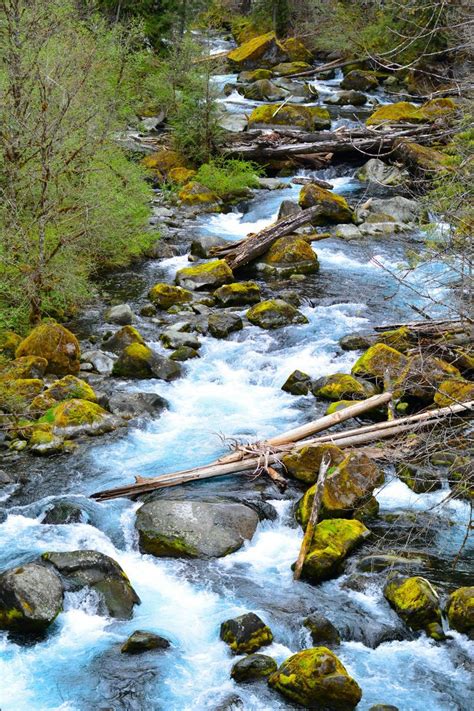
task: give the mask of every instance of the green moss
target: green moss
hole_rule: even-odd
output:
[[[187,303],[192,300],[192,293],[180,287],[171,285],[164,283],[157,283],[149,292],[148,297],[157,308],[167,310],[173,305]]]
[[[417,576],[405,578],[398,575],[391,575],[385,587],[384,592],[386,599],[408,626],[415,630],[424,629],[429,635],[438,637],[441,624],[441,614],[438,595],[427,579]]]
[[[148,346],[138,343],[132,343],[125,348],[117,361],[115,361],[112,372],[113,376],[124,377],[146,378],[150,377],[150,362],[153,355],[151,350]]]
[[[284,62],[277,65],[272,68],[273,74],[280,76],[288,76],[309,70],[311,69],[311,65],[306,62],[302,61],[294,61],[290,62]]]
[[[200,556],[199,551],[194,547],[190,545],[180,536],[166,536],[155,533],[148,534],[144,531],[140,530],[140,547],[144,552],[149,553],[158,557],[174,557],[195,558]]]
[[[43,389],[43,380],[32,378],[25,378],[23,379],[7,380],[2,388],[2,397],[8,398],[17,398],[23,401],[28,402],[32,401]]]
[[[323,444],[315,446],[310,445],[294,451],[283,456],[282,461],[288,473],[294,478],[309,484],[314,483],[317,479],[322,459],[325,454],[328,454],[330,458],[330,466],[336,465],[343,461],[345,457],[344,452],[339,448],[332,444]],[[309,513],[297,519],[302,522],[303,518],[307,521]]]
[[[408,327],[401,327],[396,329],[382,332],[377,338],[377,342],[387,345],[402,353],[404,353],[413,346],[414,336]]]
[[[216,290],[213,294],[217,300],[218,304],[225,306],[236,306],[259,303],[260,299],[260,287],[254,282],[248,281],[246,282],[235,282],[224,285]]]
[[[48,361],[44,358],[36,356],[23,356],[8,363],[0,369],[0,381],[35,378],[44,374],[48,365]]]
[[[400,374],[406,366],[408,362],[407,358],[400,352],[382,343],[378,343],[368,349],[355,363],[351,371],[353,375],[369,378],[383,383],[386,373],[393,382]]]
[[[456,367],[438,358],[431,356],[423,356],[417,355],[409,358],[405,366],[399,375],[393,382],[393,390],[396,397],[405,399],[407,398],[419,400],[428,403],[432,402],[439,384],[448,379],[455,378],[460,378],[460,372]]]
[[[179,193],[179,198],[184,204],[189,205],[212,204],[217,203],[219,199],[213,192],[203,185],[195,181],[192,181],[183,186]]]
[[[303,578],[315,583],[326,580],[337,574],[340,565],[348,554],[366,539],[371,533],[361,521],[335,518],[322,521],[316,527],[309,551],[305,558],[302,573]]]
[[[175,278],[176,282],[195,289],[209,287],[218,287],[233,280],[233,275],[232,271],[225,260],[214,260],[212,261],[189,267],[184,268],[178,271]]]
[[[363,399],[368,396],[367,388],[354,377],[350,375],[337,373],[321,379],[314,384],[313,389],[313,393],[316,397],[320,397],[327,400],[338,401],[347,398],[355,400],[359,399]]]
[[[178,185],[183,185],[190,182],[196,174],[196,171],[185,167],[180,166],[170,169],[167,177],[169,181]]]
[[[353,213],[346,200],[342,197],[313,183],[310,183],[302,187],[299,197],[299,204],[304,209],[315,206],[321,207],[321,212],[317,217],[313,218],[313,225],[323,225],[333,223],[345,223],[352,222]]]
[[[452,114],[456,109],[456,104],[450,99],[434,99],[418,107],[408,102],[400,102],[379,107],[366,121],[367,125],[375,125],[383,123],[394,123],[399,122],[418,123],[435,121],[437,118]]]
[[[331,122],[329,112],[325,109],[318,107],[309,107],[297,104],[287,104],[280,109],[278,105],[272,104],[265,104],[255,108],[250,115],[249,120],[249,127],[256,126],[260,124],[269,125],[285,125],[301,127],[309,131],[314,130],[321,130],[325,128],[330,128]]]
[[[308,323],[308,319],[294,307],[290,304],[278,299],[271,299],[259,303],[252,307],[246,314],[248,320],[253,324],[265,329],[273,329],[296,323]]]
[[[276,43],[276,37],[274,32],[268,32],[268,33],[254,37],[246,41],[228,54],[228,59],[231,63],[244,66],[257,63],[260,59],[264,65],[264,56]]]
[[[0,355],[4,356],[8,358],[14,358],[16,350],[21,342],[21,337],[11,331],[0,331]]]
[[[462,633],[469,634],[474,628],[474,587],[462,587],[453,592],[449,597],[447,602],[446,609],[448,619],[450,627]]]
[[[176,151],[166,149],[162,149],[142,159],[142,165],[151,171],[152,171],[156,178],[165,179],[168,175],[169,171],[176,168],[181,168],[185,166],[186,162],[182,156]]]
[[[25,340],[21,342],[16,351],[17,358],[24,356],[38,356],[44,358],[48,361],[47,372],[61,376],[69,374],[76,374],[80,368],[80,347],[77,338],[67,329],[61,325],[54,322],[42,323],[34,329]]]
[[[340,400],[331,403],[327,408],[324,415],[330,415],[340,411],[346,408],[355,404],[355,400]]]
[[[273,75],[272,71],[268,69],[255,69],[257,70],[244,71],[240,73],[238,78],[240,82],[245,82],[252,83],[256,81],[271,79]]]
[[[300,262],[310,262],[317,266],[317,256],[307,241],[299,237],[291,236],[288,236],[277,239],[270,248],[265,257],[265,263],[270,265],[289,264],[294,264]]]
[[[65,400],[49,410],[38,420],[39,423],[52,424],[55,428],[76,427],[82,425],[90,425],[99,423],[108,413],[101,407],[95,403],[89,401],[78,399],[73,399],[69,400]]]
[[[420,171],[434,173],[442,173],[447,171],[446,158],[445,154],[431,147],[424,146],[401,139],[396,144],[396,156],[400,159],[413,171]]]
[[[311,62],[312,58],[312,53],[301,41],[294,37],[287,39],[281,43],[291,62]]]
[[[454,378],[443,381],[439,385],[437,391],[434,396],[434,402],[440,407],[445,407],[474,400],[474,383],[460,378]]]

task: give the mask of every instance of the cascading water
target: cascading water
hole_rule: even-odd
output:
[[[294,397],[280,390],[283,382],[296,367],[316,376],[350,369],[355,355],[339,351],[337,339],[372,323],[411,317],[410,304],[431,308],[421,293],[428,277],[438,290],[435,264],[428,274],[413,273],[414,293],[400,286],[379,264],[396,271],[404,258],[403,239],[379,239],[375,248],[331,239],[316,245],[321,271],[296,287],[305,299],[302,309],[310,322],[270,333],[251,326],[225,340],[202,338],[201,358],[187,363],[185,377],[172,383],[152,380],[135,383],[129,388],[157,393],[168,399],[169,409],[143,427],[132,427],[121,439],[97,444],[61,480],[62,492],[77,501],[88,514],[88,522],[60,526],[40,524],[42,512],[56,497],[49,476],[35,483],[35,502],[9,507],[0,526],[0,569],[21,564],[48,550],[94,549],[111,556],[122,565],[142,600],[130,621],[118,622],[97,614],[97,599],[90,593],[68,593],[65,607],[46,638],[28,647],[0,633],[0,708],[4,711],[81,711],[87,709],[194,711],[214,709],[226,695],[238,693],[246,711],[271,711],[297,708],[270,691],[264,683],[237,686],[228,676],[233,661],[219,635],[220,622],[237,614],[255,610],[272,628],[275,640],[267,652],[280,663],[293,652],[311,645],[301,619],[316,609],[348,633],[337,654],[363,689],[362,711],[379,702],[392,703],[404,711],[466,711],[470,708],[469,675],[466,666],[472,647],[465,636],[453,632],[449,641],[439,644],[422,635],[400,636],[400,621],[384,599],[378,579],[358,591],[346,586],[348,574],[317,587],[293,582],[291,568],[299,550],[301,535],[292,518],[293,501],[280,497],[267,501],[275,513],[274,519],[261,521],[254,539],[237,552],[216,561],[168,560],[139,553],[134,528],[135,503],[121,500],[98,504],[87,498],[93,491],[130,481],[131,474],[154,475],[209,462],[225,450],[218,434],[252,440],[278,433],[323,413],[314,400]],[[440,519],[439,531],[430,545],[436,556],[454,552],[461,544],[469,506],[458,500],[440,508],[446,492],[416,495],[394,476],[376,493],[382,512],[429,512]],[[260,192],[239,211],[199,218],[199,232],[237,240],[274,220],[282,199],[295,198],[300,188],[287,180],[291,188]],[[171,650],[159,655],[126,659],[119,652],[122,641],[137,628],[156,632],[171,640]],[[337,193],[359,195],[363,190],[349,165],[330,177]],[[148,281],[158,275],[172,279],[176,270],[187,263],[185,255],[145,266]],[[225,101],[231,111],[247,111],[252,103],[232,95]],[[206,492],[224,492],[227,486],[243,487],[239,482],[209,484]],[[329,93],[339,81],[316,82],[319,91]],[[221,87],[230,78],[220,77]]]

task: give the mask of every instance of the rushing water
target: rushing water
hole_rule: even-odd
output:
[[[187,363],[185,377],[172,383],[151,380],[127,385],[131,389],[160,393],[170,404],[162,416],[111,441],[98,442],[75,463],[57,466],[53,459],[33,486],[34,501],[10,507],[0,527],[0,568],[22,563],[47,550],[95,549],[115,558],[125,569],[142,601],[130,622],[117,622],[97,614],[97,601],[91,593],[68,594],[65,607],[45,640],[26,647],[0,634],[0,708],[4,711],[80,711],[92,709],[184,711],[214,709],[227,694],[239,693],[246,711],[267,711],[296,708],[268,690],[265,683],[236,686],[230,679],[231,657],[218,635],[221,621],[249,610],[255,611],[271,626],[276,641],[266,651],[280,662],[291,653],[311,644],[301,620],[314,609],[330,617],[346,638],[337,654],[363,689],[362,711],[379,702],[392,703],[402,711],[466,711],[471,707],[468,664],[473,644],[455,632],[450,640],[440,645],[422,635],[409,636],[383,597],[381,576],[371,576],[359,591],[347,584],[351,573],[316,587],[292,581],[291,566],[297,555],[301,537],[292,515],[294,494],[283,498],[267,483],[249,482],[244,486],[267,499],[277,514],[274,520],[261,521],[254,539],[237,552],[215,562],[158,559],[139,553],[133,525],[137,503],[119,500],[99,505],[86,497],[93,491],[128,481],[133,473],[150,475],[208,462],[225,451],[219,434],[251,439],[269,436],[323,413],[323,406],[310,398],[296,398],[280,390],[285,378],[297,368],[316,376],[350,369],[356,354],[341,351],[337,342],[342,336],[384,320],[411,317],[410,304],[432,308],[423,295],[426,291],[447,298],[437,265],[410,275],[412,290],[400,287],[382,265],[403,273],[407,238],[396,237],[365,244],[329,240],[315,244],[321,273],[308,277],[303,284],[284,285],[300,291],[308,324],[268,333],[250,325],[225,341],[202,337],[201,358]],[[382,512],[428,512],[440,525],[431,542],[433,554],[442,561],[460,545],[469,508],[460,500],[440,508],[447,491],[417,496],[391,474],[377,495]],[[301,187],[286,179],[289,188],[261,192],[233,212],[199,218],[199,232],[237,240],[273,221],[283,198],[295,199]],[[128,659],[119,653],[120,644],[135,629],[153,630],[171,640],[171,650]],[[88,522],[61,526],[40,524],[42,511],[59,498],[56,494],[58,480],[64,497],[83,506]],[[355,201],[363,199],[363,186],[353,178],[354,167],[343,167],[317,173],[331,179],[336,191]],[[186,255],[148,264],[141,275],[147,284],[162,277],[172,280],[177,269],[187,263]],[[209,493],[238,490],[242,483],[223,482],[201,485]],[[252,104],[233,94],[225,101],[231,111],[247,111]],[[337,80],[315,83],[322,95],[335,89]],[[228,76],[217,79],[222,87]]]

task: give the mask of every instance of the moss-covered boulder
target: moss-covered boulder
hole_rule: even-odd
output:
[[[143,166],[151,172],[155,178],[162,180],[166,179],[171,170],[184,167],[186,164],[185,159],[178,152],[167,149],[160,149],[160,150],[149,155],[143,158],[142,161]]]
[[[64,429],[71,430],[80,434],[97,434],[114,429],[115,424],[111,415],[96,403],[75,398],[75,399],[64,400],[47,411],[37,422],[47,424],[53,426],[53,432]]]
[[[362,692],[356,681],[352,678],[336,655],[326,647],[317,647],[301,651],[289,657],[269,679],[269,685],[291,701],[309,709],[323,708],[329,711],[350,711],[356,707],[362,696]]]
[[[45,390],[34,398],[30,406],[30,411],[40,412],[44,412],[52,407],[58,402],[69,399],[79,399],[96,402],[97,397],[93,389],[89,384],[75,376],[69,375],[57,381],[56,381]]]
[[[112,371],[112,375],[118,377],[147,379],[148,378],[155,378],[170,381],[181,375],[181,368],[179,364],[152,351],[148,346],[135,343],[126,347],[115,362]]]
[[[447,380],[443,380],[438,384],[437,389],[434,395],[434,402],[440,407],[445,407],[474,400],[474,383],[464,379],[454,377]]]
[[[346,200],[342,197],[313,183],[310,183],[302,187],[299,197],[299,205],[304,209],[315,206],[320,207],[321,211],[311,222],[315,225],[324,225],[330,223],[348,223],[352,221],[353,217],[353,213]]]
[[[122,328],[105,341],[103,345],[105,350],[120,354],[129,346],[134,344],[145,345],[145,341],[137,329],[132,326],[128,325]]]
[[[396,166],[388,164],[377,158],[372,158],[357,171],[356,177],[363,182],[367,181],[379,185],[384,185],[388,187],[396,187],[405,184],[408,178],[407,172],[402,170]]]
[[[235,681],[239,683],[252,681],[268,677],[277,670],[277,664],[273,658],[259,653],[248,655],[234,664],[231,671],[231,678]]]
[[[38,356],[44,358],[48,361],[46,372],[61,376],[69,374],[77,374],[80,368],[80,347],[77,339],[66,327],[54,322],[46,322],[38,326],[21,342],[16,351],[16,357],[31,356]]]
[[[169,181],[178,185],[184,185],[190,182],[196,174],[195,170],[187,168],[183,166],[173,167],[175,168],[170,169],[167,176]]]
[[[405,366],[393,383],[393,390],[397,397],[429,403],[433,402],[436,393],[439,385],[450,378],[460,378],[460,371],[454,366],[434,356],[417,355],[409,358]]]
[[[36,423],[31,428],[31,433],[28,441],[29,451],[36,455],[47,456],[59,453],[71,447],[71,442],[65,441],[64,437],[56,433],[53,425],[44,423]]]
[[[382,343],[378,343],[370,347],[355,363],[351,371],[353,375],[369,379],[382,384],[383,384],[386,373],[393,383],[400,375],[408,363],[408,359],[400,352]]]
[[[416,341],[416,337],[407,326],[403,326],[396,329],[385,331],[379,334],[376,339],[376,343],[382,343],[402,353],[404,353],[412,347]]]
[[[260,288],[257,283],[250,281],[245,282],[235,282],[221,286],[213,294],[217,301],[217,305],[225,307],[230,306],[239,306],[250,305],[258,303],[261,297]]]
[[[184,288],[192,290],[207,289],[215,289],[225,284],[233,281],[233,275],[232,271],[225,260],[214,260],[209,262],[189,267],[185,267],[177,272],[175,279],[176,284]]]
[[[258,303],[248,311],[246,315],[248,319],[252,324],[265,329],[274,329],[293,324],[303,324],[308,323],[308,319],[292,305],[280,299],[272,299]]]
[[[366,121],[367,125],[377,125],[387,123],[395,123],[399,122],[408,123],[415,123],[432,122],[440,118],[451,115],[456,111],[456,103],[450,99],[442,98],[432,100],[427,102],[420,107],[406,101],[380,106]]]
[[[311,379],[309,375],[299,370],[295,370],[290,375],[282,386],[281,389],[294,395],[298,396],[307,395],[311,387]]]
[[[325,109],[318,107],[310,107],[297,104],[287,104],[280,109],[274,104],[265,104],[255,108],[250,115],[248,122],[249,128],[253,128],[284,125],[285,126],[293,126],[305,129],[309,131],[318,130],[322,130],[330,127],[331,123],[329,112]]]
[[[220,637],[230,648],[234,654],[251,654],[259,649],[272,643],[273,639],[273,635],[269,627],[254,613],[246,613],[235,618],[230,619],[222,623],[220,629]]]
[[[442,488],[442,482],[440,477],[436,470],[427,468],[427,467],[406,462],[399,462],[396,466],[396,472],[400,479],[413,491],[418,494],[431,492]]]
[[[227,338],[231,333],[242,330],[243,324],[241,317],[238,314],[230,312],[216,312],[210,314],[208,321],[208,329],[210,334],[215,338]]]
[[[0,330],[0,356],[10,359],[15,357],[15,353],[22,340],[21,337],[12,331],[6,330]]]
[[[34,562],[7,570],[0,575],[0,629],[7,630],[15,630],[25,633],[40,632],[46,629],[56,618],[63,606],[63,587],[59,576],[53,571]]]
[[[418,576],[410,577],[405,577],[397,573],[390,574],[384,589],[384,595],[392,607],[410,628],[416,631],[423,630],[434,639],[440,640],[445,638],[442,628],[439,596],[431,584],[427,579]]]
[[[312,583],[318,583],[329,579],[337,575],[344,560],[354,549],[370,536],[370,531],[364,524],[357,520],[332,518],[322,521],[316,526],[312,540],[302,568],[302,578]]]
[[[169,359],[176,361],[181,362],[192,359],[200,357],[197,350],[189,346],[181,345],[172,352]]]
[[[271,67],[288,59],[286,52],[278,41],[273,31],[268,33],[254,37],[245,42],[228,54],[228,60],[233,68],[240,70],[248,70]]]
[[[281,42],[281,44],[288,56],[291,62],[303,62],[310,63],[312,60],[312,53],[300,40],[295,37],[291,37]]]
[[[346,74],[340,85],[342,89],[346,90],[369,91],[376,89],[379,83],[377,76],[375,72],[359,70],[360,69],[354,69]]]
[[[31,403],[41,392],[43,388],[43,381],[36,378],[23,378],[21,379],[7,380],[0,384],[0,401],[2,409],[10,410],[9,402],[14,405],[15,401],[23,403]]]
[[[292,61],[290,62],[283,62],[279,64],[274,66],[272,69],[273,74],[277,76],[288,76],[309,70],[311,69],[311,65],[306,62],[302,61]]]
[[[261,79],[238,88],[239,93],[243,95],[246,98],[253,101],[278,101],[288,96],[288,93],[283,89],[267,79]]]
[[[185,184],[179,192],[178,196],[182,203],[186,205],[194,206],[215,204],[219,202],[219,197],[210,190],[210,189],[196,181],[192,181]]]
[[[309,445],[300,449],[295,450],[283,456],[282,461],[288,473],[294,478],[309,484],[314,484],[317,480],[322,459],[327,454],[330,458],[330,467],[334,467],[345,459],[345,454],[340,448],[332,444],[324,444],[320,445]]]
[[[164,283],[158,283],[153,286],[149,292],[148,297],[153,304],[159,309],[166,310],[173,306],[190,302],[192,300],[192,296],[191,292],[178,286],[176,286]]]
[[[474,630],[474,587],[462,587],[453,592],[449,597],[446,606],[446,612],[450,627],[459,632],[473,636]]]
[[[303,624],[310,632],[312,641],[314,645],[322,645],[331,647],[339,645],[341,640],[340,635],[336,627],[325,617],[317,613],[313,613],[303,620]]]
[[[352,453],[330,468],[326,477],[322,494],[320,513],[320,518],[341,518],[353,516],[358,510],[366,504],[372,495],[374,488],[383,482],[383,474],[378,468],[366,455],[359,453]],[[316,484],[307,491],[298,504],[296,514],[298,521],[306,528],[313,504]]]
[[[282,237],[275,241],[259,265],[260,270],[267,274],[284,277],[290,276],[293,274],[305,274],[317,272],[319,268],[317,256],[307,241],[298,236],[290,235],[285,237]]]
[[[139,537],[139,544],[142,551],[159,557],[214,558],[225,556],[241,548],[245,541],[251,539],[255,532],[258,522],[258,516],[254,510],[242,504],[234,503],[213,503],[194,501],[155,500],[145,504],[137,511],[136,526]]]
[[[313,394],[317,397],[329,400],[336,401],[345,399],[354,400],[362,400],[371,396],[377,393],[377,388],[372,384],[366,381],[360,380],[351,375],[339,373],[323,377],[313,382],[312,389]]]
[[[25,356],[15,359],[0,367],[0,380],[4,381],[24,379],[36,379],[41,378],[44,374],[48,365],[48,361],[44,358],[36,356]]]
[[[244,83],[250,83],[261,80],[271,79],[273,75],[272,70],[260,68],[255,70],[246,71],[242,71],[238,76],[238,81]]]
[[[447,157],[442,152],[431,147],[424,146],[400,138],[395,144],[395,157],[403,162],[411,172],[418,175],[426,173],[433,174],[438,174],[447,171]]]
[[[346,408],[355,404],[355,400],[339,400],[331,403],[327,408],[324,415],[330,415],[340,411]]]

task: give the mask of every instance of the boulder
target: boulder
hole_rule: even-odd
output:
[[[243,324],[241,317],[237,314],[230,312],[218,312],[210,314],[208,321],[208,329],[210,334],[215,338],[227,338],[230,334],[230,333],[242,330]]]
[[[396,196],[391,198],[370,198],[362,207],[357,209],[355,215],[355,219],[358,224],[367,221],[375,216],[378,222],[389,221],[405,224],[410,224],[418,220],[420,213],[420,205],[416,200],[412,200],[401,196]]]
[[[175,327],[170,327],[163,332],[160,336],[160,340],[166,348],[176,349],[182,346],[186,346],[197,350],[201,347],[201,343],[195,335],[179,330]]]
[[[442,488],[442,481],[437,471],[435,470],[409,463],[400,462],[396,464],[396,472],[400,479],[413,491],[418,494],[431,492]]]
[[[144,157],[142,160],[142,164],[152,173],[154,177],[163,180],[167,178],[169,172],[176,167],[183,167],[185,164],[185,160],[178,152],[164,148]]]
[[[298,370],[295,370],[286,380],[281,389],[294,395],[300,396],[303,395],[307,395],[311,387],[311,379],[309,375]]]
[[[6,330],[0,330],[0,355],[8,359],[12,359],[15,357],[15,353],[22,340],[22,338],[14,332]]]
[[[400,122],[405,123],[414,123],[433,122],[438,119],[452,116],[456,110],[456,104],[452,99],[446,98],[442,98],[429,101],[420,107],[405,101],[379,106],[373,114],[366,121],[366,125],[375,125],[396,123]]]
[[[419,576],[405,577],[395,572],[390,574],[384,589],[384,595],[392,607],[410,628],[416,631],[424,630],[427,635],[437,640],[443,640],[445,636],[442,629],[440,603],[438,594],[428,580]]]
[[[339,344],[342,350],[349,351],[367,349],[372,345],[372,339],[368,336],[362,334],[358,334],[354,333],[343,337],[339,340]]]
[[[90,435],[101,434],[115,429],[116,423],[112,415],[105,410],[96,403],[80,399],[74,398],[63,401],[46,411],[44,415],[38,420],[38,423],[52,426],[53,433],[59,433],[63,430],[67,431],[68,436],[85,434]]]
[[[167,381],[173,380],[181,375],[181,368],[179,364],[152,351],[149,347],[137,343],[126,347],[115,363],[113,367],[112,375],[117,377],[146,379],[149,378],[156,378]]]
[[[340,463],[345,459],[345,455],[343,451],[335,445],[331,444],[323,444],[319,445],[309,445],[293,451],[283,456],[282,461],[288,473],[294,478],[309,484],[314,484],[317,480],[322,459],[325,454],[329,455],[330,459],[330,467],[334,467]]]
[[[291,62],[311,62],[312,58],[312,53],[299,39],[292,37],[281,42],[281,45],[287,54]]]
[[[13,380],[7,379],[1,383],[0,397],[1,407],[6,411],[13,411],[24,408],[26,409],[26,403],[30,403],[38,398],[43,388],[43,381],[35,378],[29,379],[17,379]]]
[[[233,281],[233,275],[232,271],[225,260],[216,260],[206,263],[184,268],[178,271],[176,275],[175,280],[178,285],[191,290],[208,289],[215,289],[225,284]]]
[[[473,636],[474,626],[474,587],[462,587],[453,592],[449,597],[446,606],[446,612],[450,627],[459,632]]]
[[[93,369],[101,375],[110,375],[112,371],[114,362],[113,359],[104,352],[100,350],[93,350],[82,353],[81,359],[84,363],[92,365]]]
[[[130,325],[133,320],[133,313],[129,304],[126,303],[113,306],[106,311],[105,318],[106,322],[121,325]]]
[[[345,558],[358,546],[370,536],[370,531],[359,520],[337,519],[333,518],[322,521],[316,526],[313,538],[303,564],[302,578],[312,583],[318,583],[336,576]]]
[[[398,351],[384,344],[379,343],[372,346],[356,361],[351,371],[353,375],[371,380],[382,384],[387,373],[392,383],[399,377],[408,363],[408,359]]]
[[[315,646],[323,645],[331,647],[340,645],[340,634],[334,625],[324,616],[316,613],[313,613],[306,618],[303,622],[304,626],[310,631],[312,641]]]
[[[241,306],[254,304],[260,302],[260,287],[254,282],[248,281],[246,282],[235,282],[221,286],[213,294],[216,299],[219,306]]]
[[[324,130],[331,127],[330,113],[326,109],[319,107],[311,107],[294,104],[286,104],[277,112],[278,107],[274,104],[265,104],[255,108],[250,115],[248,121],[249,128],[255,128],[273,126],[292,126],[302,128],[308,131]]]
[[[168,402],[162,397],[156,393],[138,392],[114,392],[109,400],[108,407],[113,414],[127,419],[149,415],[156,417],[162,413],[168,406]]]
[[[440,151],[430,147],[411,142],[405,139],[398,139],[395,143],[395,157],[403,162],[411,172],[418,175],[422,175],[427,171],[430,179],[435,174],[446,172],[449,170],[449,161],[446,155]]]
[[[145,504],[137,511],[136,526],[138,531],[140,548],[143,552],[159,556],[195,558],[213,558],[225,556],[237,550],[254,535],[258,522],[258,516],[256,512],[244,505],[236,503],[212,503],[193,501],[156,500]]]
[[[460,403],[467,402],[474,400],[474,383],[460,378],[453,377],[448,380],[441,381],[437,386],[436,392],[434,395],[434,401],[438,407],[445,407]]]
[[[406,327],[403,326],[396,329],[385,331],[379,334],[376,338],[376,343],[383,343],[403,353],[412,348],[417,341],[417,337]]]
[[[170,359],[175,361],[182,362],[192,359],[200,357],[198,351],[188,346],[181,345],[170,355]]]
[[[216,248],[229,245],[229,241],[214,235],[205,235],[194,238],[191,244],[190,251],[191,255],[198,258],[206,259],[211,256],[210,251]],[[178,287],[170,287],[175,289]]]
[[[48,567],[53,569],[61,576],[66,590],[78,590],[84,587],[89,587],[98,593],[102,601],[107,614],[118,619],[130,619],[133,614],[133,608],[135,604],[140,604],[140,599],[131,585],[127,575],[118,563],[108,556],[94,550],[80,550],[67,552],[50,552],[42,554],[41,559]]]
[[[151,632],[137,630],[131,634],[121,647],[121,653],[126,654],[139,654],[148,651],[158,649],[162,650],[170,647],[170,642],[165,638]]]
[[[247,312],[246,316],[251,323],[265,329],[274,329],[293,324],[303,324],[308,323],[308,319],[293,306],[279,299],[271,299],[259,303],[254,306]]]
[[[134,344],[145,345],[145,341],[137,329],[130,325],[126,325],[110,337],[104,341],[103,345],[106,350],[113,353],[122,353],[125,349],[127,347]]]
[[[241,83],[249,83],[265,79],[271,79],[273,75],[272,71],[268,69],[260,69],[244,71],[240,72],[238,76],[238,81]]]
[[[305,274],[317,272],[319,268],[317,256],[307,241],[298,236],[290,235],[278,239],[274,242],[261,262],[259,262],[258,267],[263,272],[272,276],[280,276],[283,278],[296,274]]]
[[[273,635],[269,627],[254,613],[246,613],[235,618],[227,620],[221,624],[220,631],[220,639],[226,643],[234,654],[251,654],[263,646],[271,645],[273,639]]]
[[[157,308],[162,310],[166,310],[173,306],[187,303],[193,300],[191,292],[178,286],[171,285],[164,283],[157,283],[149,292],[148,297]]]
[[[53,571],[35,562],[32,562],[3,572],[0,576],[0,629],[9,630],[15,630],[26,633],[43,631],[53,622],[63,607],[63,587],[59,576]]]
[[[41,378],[44,374],[48,365],[48,361],[44,358],[36,356],[24,356],[15,359],[0,367],[0,380],[5,381],[37,379]]]
[[[60,501],[47,509],[41,521],[42,524],[49,525],[62,525],[78,523],[82,522],[84,519],[84,514],[79,506],[64,501]]]
[[[238,71],[245,70],[250,70],[271,67],[286,60],[288,56],[282,45],[278,41],[273,31],[250,39],[229,53],[227,57],[232,67]]]
[[[335,233],[336,237],[343,240],[348,241],[363,239],[365,235],[363,233],[359,227],[353,224],[342,224],[337,226]]]
[[[306,708],[323,708],[328,711],[350,711],[356,707],[362,696],[362,691],[354,679],[350,677],[346,669],[335,654],[325,647],[316,647],[301,651],[289,657],[269,679],[269,685],[289,700]]]
[[[312,387],[313,396],[329,400],[336,401],[345,399],[352,400],[362,400],[370,397],[376,394],[378,390],[374,385],[368,382],[347,374],[336,373],[336,374],[325,376],[313,382]]]
[[[359,91],[351,90],[343,91],[335,95],[328,98],[325,102],[334,105],[343,106],[347,105],[358,106],[362,106],[366,104],[367,100],[367,96]]]
[[[40,324],[21,342],[16,351],[16,357],[33,356],[44,358],[48,361],[46,372],[60,376],[78,373],[80,368],[80,348],[78,340],[70,331],[60,324],[51,321]]]
[[[220,202],[218,196],[212,192],[209,188],[195,181],[192,181],[185,184],[178,193],[179,200],[185,205],[193,206],[206,205],[213,205]]]
[[[286,199],[281,202],[277,218],[277,220],[280,220],[295,214],[299,213],[302,209],[297,202],[289,199]]]
[[[73,375],[68,375],[61,379],[54,382],[45,390],[34,398],[30,406],[30,410],[39,413],[44,412],[54,406],[59,402],[70,399],[78,399],[96,402],[97,398],[96,394],[89,384]]]
[[[248,655],[234,664],[231,671],[231,678],[238,683],[245,682],[249,682],[267,677],[277,671],[277,664],[273,658],[269,656],[257,653]]]
[[[239,93],[243,95],[247,99],[254,101],[278,101],[288,96],[288,92],[278,86],[268,79],[260,79],[249,84],[238,88]]]
[[[405,184],[409,178],[407,171],[402,170],[396,166],[387,164],[377,158],[372,158],[359,169],[356,176],[360,181],[364,181],[372,182],[378,185],[383,185],[389,187],[396,187]]]
[[[341,88],[345,90],[368,91],[376,89],[379,83],[378,79],[374,72],[355,69],[346,74],[340,85]]]
[[[432,403],[439,385],[449,378],[460,378],[460,372],[456,367],[436,357],[427,355],[417,355],[409,358],[405,366],[393,383],[393,389],[396,396],[415,400],[427,403]]]
[[[350,454],[329,470],[325,481],[321,499],[320,518],[343,518],[352,516],[355,512],[369,500],[375,487],[383,483],[383,474],[373,462],[365,454],[355,452]],[[302,525],[306,527],[312,508],[316,483],[305,494],[298,504],[297,513],[297,518]]]
[[[312,224],[317,225],[324,225],[330,223],[348,223],[352,222],[353,213],[347,202],[343,197],[333,193],[313,183],[310,183],[303,186],[299,196],[299,205],[304,209],[315,206],[319,206],[321,210],[320,214],[313,219]]]
[[[279,76],[287,76],[300,73],[311,69],[311,65],[304,61],[292,61],[290,62],[283,62],[272,67],[272,71],[274,75]]]

